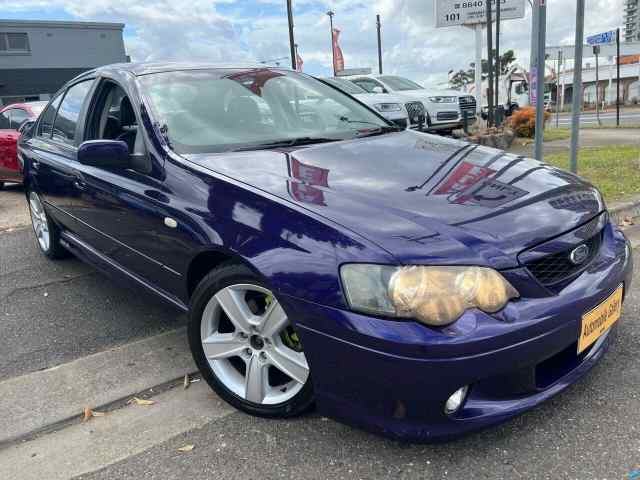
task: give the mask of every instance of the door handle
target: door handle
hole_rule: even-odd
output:
[[[86,190],[86,183],[82,180],[78,178],[76,179],[75,179],[73,183],[76,188],[77,189],[82,191]]]
[[[37,170],[39,168],[40,162],[37,160],[33,159],[31,162],[31,164],[32,168]]]

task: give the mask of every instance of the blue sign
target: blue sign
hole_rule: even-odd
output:
[[[592,46],[597,45],[609,44],[615,42],[616,38],[616,31],[610,31],[601,33],[587,37],[587,44]]]

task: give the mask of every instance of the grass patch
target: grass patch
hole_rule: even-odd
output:
[[[547,128],[544,132],[544,141],[547,142],[559,140],[563,140],[571,138],[571,130],[567,128]]]
[[[578,161],[578,174],[589,181],[601,191],[608,202],[621,200],[640,193],[640,146],[614,145],[592,148],[583,148],[579,150]],[[569,152],[545,156],[545,162],[564,169],[569,170]]]

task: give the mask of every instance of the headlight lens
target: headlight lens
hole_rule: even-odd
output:
[[[379,111],[382,112],[389,112],[399,111],[403,110],[401,104],[395,103],[381,103],[379,104],[374,104],[374,108]]]
[[[434,103],[456,103],[457,101],[457,97],[453,96],[436,96],[432,97],[429,97],[429,100]]]
[[[518,292],[501,274],[492,269],[483,267],[422,266],[399,267],[362,264],[348,264],[341,267],[341,276],[348,303],[353,310],[401,318],[413,318],[430,326],[445,326],[457,320],[467,309],[476,308],[488,313],[494,313],[502,309],[510,299],[519,297]]]

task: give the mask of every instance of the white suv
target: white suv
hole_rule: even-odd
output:
[[[351,76],[346,78],[370,93],[391,93],[405,97],[411,102],[420,101],[426,110],[426,129],[431,130],[450,130],[463,127],[463,116],[466,112],[469,123],[474,123],[476,112],[476,102],[473,96],[452,90],[428,90],[416,83],[403,77],[391,75],[367,75],[365,76]],[[406,103],[410,118],[412,115],[412,111],[409,103]]]
[[[374,109],[388,120],[403,128],[416,128],[421,125],[416,121],[410,124],[408,113],[405,106],[406,98],[397,95],[370,93],[357,85],[343,78],[332,77],[319,79],[356,98],[366,105]]]

